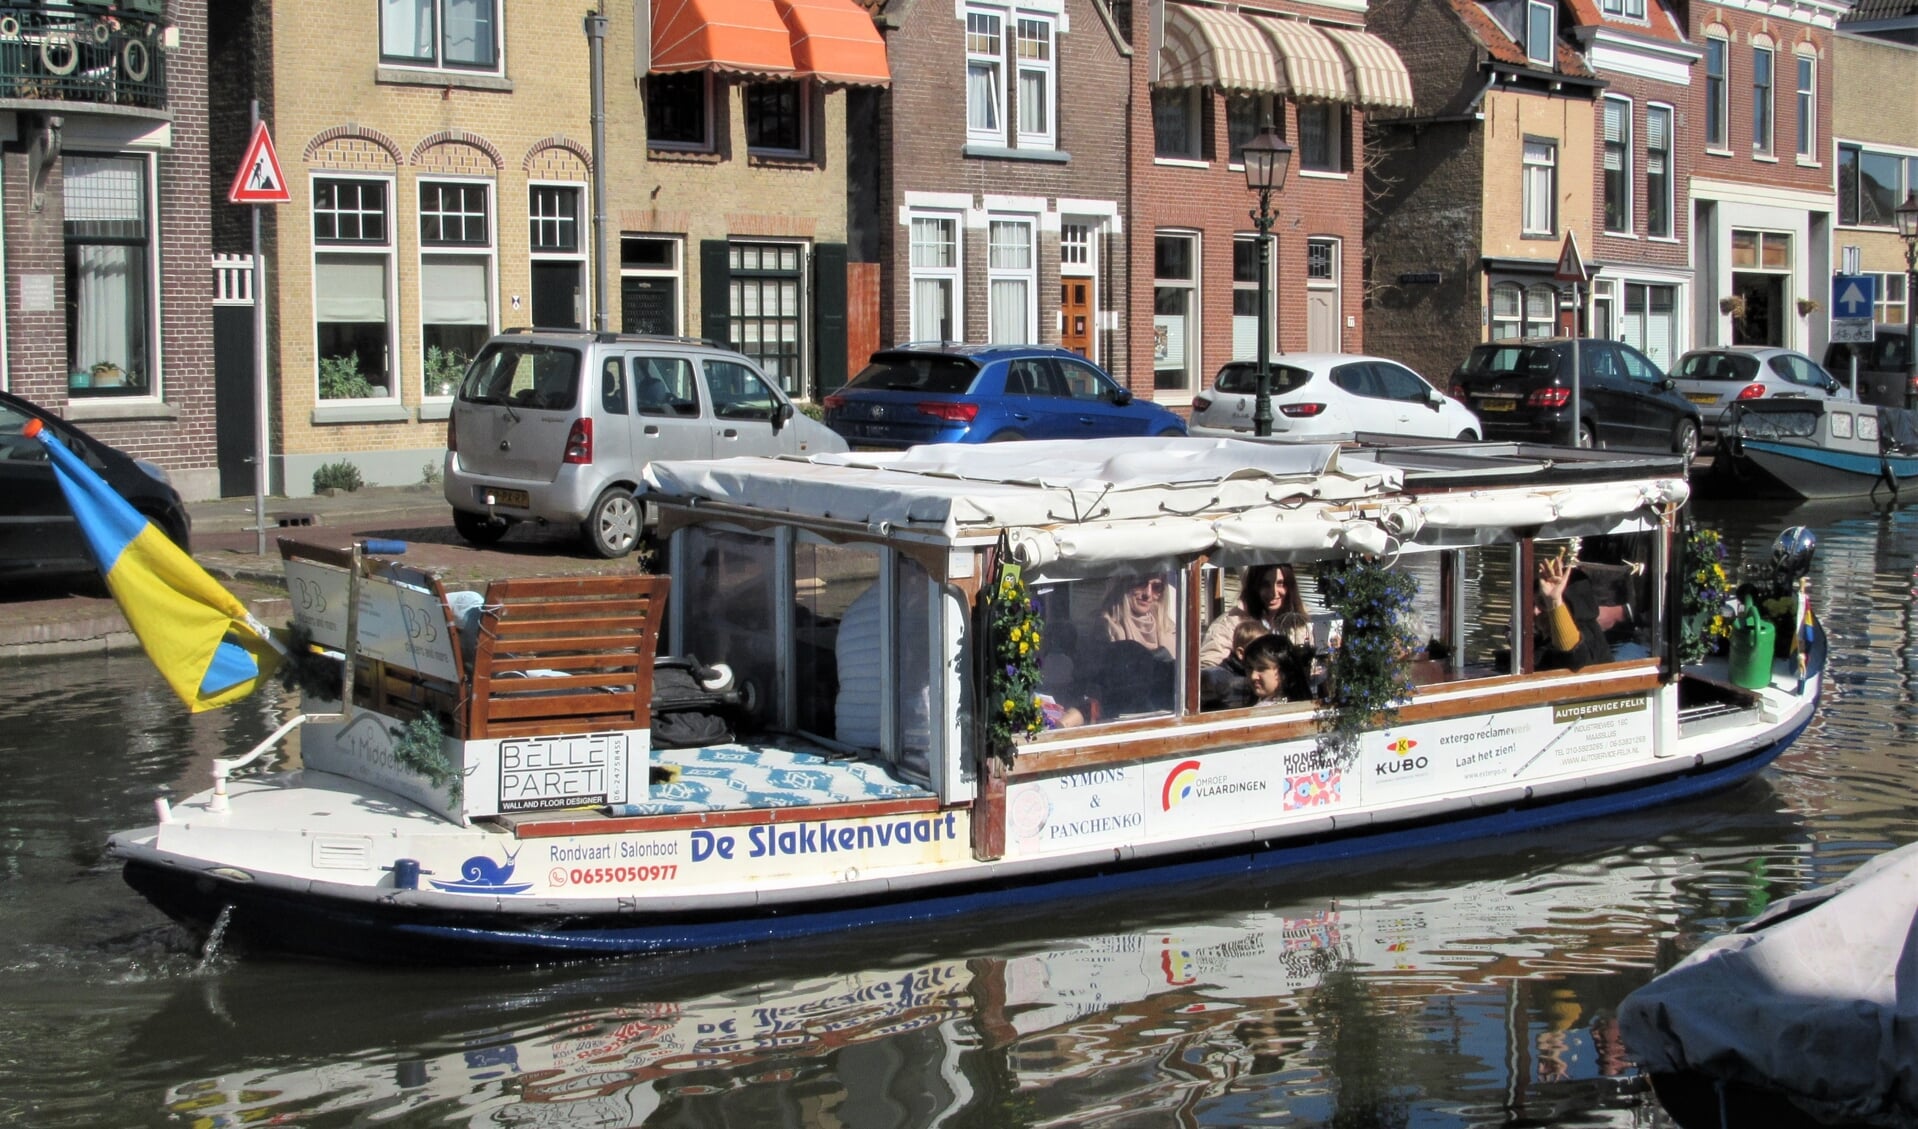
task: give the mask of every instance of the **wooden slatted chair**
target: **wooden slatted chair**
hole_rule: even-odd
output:
[[[662,576],[624,575],[562,578],[519,578],[494,581],[487,590],[465,708],[468,740],[648,728],[659,615],[664,609],[670,579]]]

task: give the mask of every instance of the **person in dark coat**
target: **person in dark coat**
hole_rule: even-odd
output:
[[[1569,561],[1560,555],[1540,561],[1535,589],[1534,622],[1537,643],[1536,670],[1564,669],[1577,670],[1592,664],[1613,661],[1612,649],[1599,622],[1599,604],[1591,582]]]

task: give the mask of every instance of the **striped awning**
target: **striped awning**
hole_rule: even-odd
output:
[[[650,72],[662,73],[710,70],[776,77],[792,77],[796,73],[790,33],[772,0],[653,0],[652,11]]]
[[[793,57],[798,72],[824,82],[857,85],[887,86],[890,79],[885,47],[870,14],[851,0],[772,0],[790,31]]]
[[[1293,98],[1350,101],[1345,62],[1331,42],[1319,29],[1302,21],[1254,15],[1249,18],[1270,37],[1282,62],[1287,91]]]
[[[1269,41],[1243,16],[1218,9],[1171,3],[1165,7],[1164,43],[1161,50],[1158,85],[1165,87],[1210,86],[1224,91],[1278,93],[1287,89]]]
[[[1327,26],[1320,29],[1337,46],[1348,66],[1348,76],[1355,93],[1354,101],[1361,106],[1379,108],[1412,108],[1413,92],[1408,70],[1392,46],[1376,35],[1360,30]]]

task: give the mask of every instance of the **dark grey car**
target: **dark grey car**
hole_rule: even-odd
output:
[[[1689,460],[1696,452],[1703,426],[1700,410],[1675,391],[1673,382],[1644,354],[1624,343],[1598,339],[1578,340],[1580,382],[1577,445],[1681,453]],[[1572,376],[1573,341],[1561,337],[1492,342],[1478,345],[1453,374],[1452,395],[1465,401],[1481,417],[1485,438],[1561,444],[1573,433]]]
[[[1909,374],[1911,346],[1908,326],[1880,323],[1874,328],[1875,339],[1872,343],[1853,345],[1834,343],[1828,347],[1824,367],[1842,382],[1851,383],[1853,357],[1857,360],[1857,382],[1855,391],[1859,400],[1879,406],[1905,408],[1918,398],[1918,387],[1912,384]]]

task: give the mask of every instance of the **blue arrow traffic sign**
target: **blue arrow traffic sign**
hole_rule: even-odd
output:
[[[1840,275],[1833,275],[1832,290],[1832,316],[1841,319],[1861,319],[1869,321],[1873,317],[1877,279],[1876,275]]]

